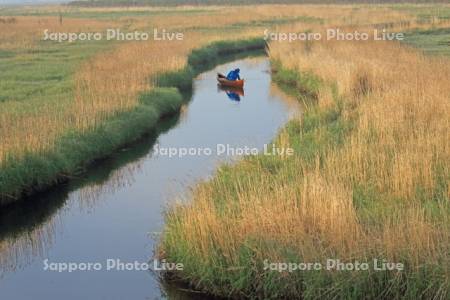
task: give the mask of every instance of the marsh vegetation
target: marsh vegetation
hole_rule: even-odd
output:
[[[291,43],[270,41],[267,48],[274,81],[303,105],[304,114],[286,125],[273,141],[275,147],[295,149],[294,156],[254,156],[245,158],[239,163],[220,166],[214,178],[194,186],[190,201],[175,204],[168,209],[164,231],[158,249],[158,255],[171,261],[184,263],[185,269],[173,275],[197,289],[217,296],[260,298],[409,298],[446,299],[450,296],[449,251],[450,212],[449,167],[450,64],[448,38],[450,7],[446,5],[292,5],[173,7],[70,7],[7,8],[0,10],[0,79],[0,195],[4,202],[14,201],[22,195],[58,181],[62,177],[81,173],[89,161],[108,154],[154,127],[162,115],[178,110],[182,103],[179,90],[190,89],[192,76],[200,71],[200,66],[224,52],[242,51],[256,43],[261,45],[265,29],[275,32],[323,32],[328,28],[371,33],[374,29],[385,28],[391,32],[405,32],[405,43],[393,41],[298,41]],[[45,28],[55,32],[105,31],[108,27],[131,31],[159,28],[184,34],[184,40],[142,42],[112,41],[65,43],[41,41]],[[264,269],[264,262],[322,262],[336,257],[345,262],[378,260],[405,264],[403,271],[357,272],[350,271],[274,272]],[[229,15],[240,15],[237,21]]]

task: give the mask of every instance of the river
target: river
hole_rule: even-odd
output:
[[[118,151],[114,156],[97,163],[83,176],[12,206],[0,212],[0,299],[7,299],[192,299],[189,294],[179,294],[172,288],[162,287],[156,275],[149,271],[106,270],[106,261],[110,259],[126,263],[151,261],[160,230],[164,224],[164,211],[173,199],[188,199],[190,188],[197,182],[212,176],[219,163],[233,161],[236,157],[216,153],[217,145],[227,145],[232,149],[247,147],[261,149],[275,137],[278,131],[298,109],[296,103],[283,95],[271,82],[269,60],[264,57],[237,60],[217,67],[198,76],[195,80],[191,100],[184,106],[179,115],[165,120],[157,130],[131,146]],[[225,72],[238,66],[247,80],[244,93],[237,91],[225,91],[218,88],[215,77],[217,72]],[[65,272],[45,270],[45,264],[62,263],[96,263],[102,266],[100,270]],[[211,156],[204,153],[175,157],[155,153],[155,145],[160,149],[211,149]]]

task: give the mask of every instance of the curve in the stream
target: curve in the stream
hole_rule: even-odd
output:
[[[274,138],[278,130],[297,109],[295,102],[287,100],[271,83],[269,60],[264,57],[239,60],[217,67],[213,70],[203,73],[195,79],[192,99],[179,115],[163,123],[159,129],[131,147],[98,164],[84,177],[35,197],[30,205],[17,204],[13,209],[0,213],[0,288],[2,299],[156,299],[167,297],[181,299],[179,294],[161,287],[157,277],[146,271],[106,271],[106,259],[112,259],[124,262],[148,262],[152,255],[157,235],[163,224],[163,214],[166,204],[173,199],[186,196],[190,186],[211,176],[219,163],[232,160],[232,156],[211,154],[171,158],[153,153],[155,144],[161,149],[174,148],[216,149],[218,144],[237,148],[246,146],[260,149]],[[247,81],[244,94],[237,93],[240,101],[228,91],[218,89],[215,77],[217,72],[223,72],[236,67],[240,67]],[[103,269],[83,272],[62,273],[44,270],[44,259],[50,262],[77,263],[100,262]],[[181,298],[191,298],[184,294]]]

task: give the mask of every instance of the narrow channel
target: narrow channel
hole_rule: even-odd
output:
[[[298,109],[297,105],[282,94],[271,82],[269,60],[263,56],[238,60],[222,65],[200,75],[195,79],[192,98],[177,116],[165,121],[155,134],[149,135],[136,144],[120,151],[112,157],[96,164],[89,172],[63,186],[58,187],[25,202],[17,204],[6,211],[0,211],[0,293],[2,299],[140,299],[180,298],[176,292],[162,288],[156,276],[150,271],[130,271],[106,270],[106,259],[115,259],[125,263],[136,262],[148,262],[152,257],[164,219],[163,215],[168,203],[175,199],[188,198],[190,188],[197,182],[211,177],[219,164],[233,160],[232,149],[255,148],[261,149],[275,137],[278,131]],[[215,77],[217,72],[224,73],[236,67],[240,68],[246,83],[244,93],[222,90],[217,86]],[[59,272],[44,270],[46,259],[50,263],[102,263],[102,270]],[[197,151],[196,155],[179,156],[171,157],[155,153],[156,146],[160,149],[212,149],[211,156]],[[229,145],[229,153],[218,155],[216,145]]]

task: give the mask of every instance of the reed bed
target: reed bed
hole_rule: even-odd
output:
[[[449,187],[450,129],[448,117],[450,110],[450,60],[442,57],[431,57],[397,42],[369,41],[322,41],[312,42],[271,42],[269,51],[274,67],[274,79],[305,104],[304,116],[289,123],[273,142],[280,147],[293,147],[296,153],[295,157],[250,157],[234,166],[222,166],[212,180],[200,184],[193,190],[191,200],[176,202],[168,210],[159,255],[169,260],[185,263],[185,270],[176,274],[196,288],[220,296],[266,299],[270,298],[341,299],[380,298],[411,299],[415,298],[446,299],[450,294],[449,252],[450,242],[450,192]],[[326,271],[322,270],[285,272],[271,271],[264,267],[267,261],[275,263],[324,262],[336,258],[344,262],[371,262],[375,260],[403,263],[403,271]],[[367,15],[360,18],[365,21],[361,27],[349,26],[344,29],[373,30],[379,23]]]
[[[187,55],[193,49],[220,39],[247,37],[254,37],[259,33],[250,27],[226,33],[212,31],[207,33],[191,31],[185,33],[185,40],[178,42],[161,41],[114,43],[107,43],[103,46],[99,46],[100,50],[92,51],[82,44],[79,51],[89,51],[93,53],[81,61],[74,59],[76,64],[66,79],[69,86],[68,93],[51,95],[36,95],[32,94],[22,98],[10,95],[1,103],[0,118],[1,123],[0,130],[0,166],[7,162],[19,160],[29,153],[40,153],[52,150],[56,140],[70,130],[88,130],[94,128],[108,118],[120,112],[129,110],[137,105],[137,94],[153,88],[158,74],[181,69],[186,66]],[[195,22],[189,15],[138,17],[132,19],[120,18],[115,21],[103,21],[94,19],[64,18],[61,24],[58,16],[17,16],[15,24],[7,24],[1,26],[0,51],[13,57],[11,63],[24,63],[33,65],[47,51],[63,57],[70,44],[55,45],[50,42],[41,42],[45,28],[52,32],[102,32],[109,28],[121,28],[128,25],[129,30],[144,30],[152,32],[152,28],[163,28],[169,30],[176,24],[182,27],[187,23],[207,26],[211,25],[209,11],[205,15],[194,18]],[[223,11],[216,19],[218,26],[232,23]],[[22,80],[16,81],[16,85],[30,86],[37,83]],[[267,17],[267,13],[257,15],[249,20]],[[42,67],[36,64],[32,72],[47,71],[38,69]],[[54,13],[55,8],[50,7],[47,13]],[[57,64],[59,58],[55,58],[50,63]],[[95,11],[101,15],[103,10]]]
[[[169,211],[159,255],[185,264],[185,272],[178,275],[200,289],[223,296],[257,297],[352,298],[400,297],[445,299],[449,294],[449,187],[449,86],[450,64],[448,59],[427,56],[394,42],[320,42],[310,43],[270,43],[270,55],[277,72],[273,77],[306,103],[304,116],[289,123],[273,143],[296,150],[294,157],[249,157],[236,165],[220,167],[216,177],[194,189],[191,202],[175,204]],[[6,165],[13,166],[31,154],[44,157],[64,135],[75,132],[88,134],[111,118],[137,107],[139,93],[155,89],[160,74],[185,68],[190,51],[214,41],[262,36],[265,28],[282,31],[322,30],[326,26],[341,26],[346,30],[357,28],[364,30],[387,24],[390,29],[448,27],[448,20],[439,17],[423,20],[415,12],[382,6],[279,6],[264,5],[256,7],[210,7],[191,16],[188,8],[168,10],[166,14],[150,14],[153,9],[138,9],[139,13],[148,11],[150,16],[119,16],[115,21],[92,18],[64,18],[62,24],[54,10],[40,12],[40,16],[16,16],[16,23],[0,24],[0,58],[17,63],[34,64],[46,50],[60,54],[74,45],[53,46],[40,41],[44,27],[56,31],[96,31],[111,27],[138,29],[159,28],[184,31],[186,39],[178,42],[108,43],[78,59],[67,70],[65,92],[46,97],[46,93],[0,98],[0,170]],[[284,273],[261,271],[263,261],[322,261],[329,257],[337,257],[344,261],[382,259],[405,263],[405,272],[360,273],[358,277],[353,272]],[[109,14],[116,10],[82,8],[81,13]],[[67,59],[62,55],[54,58],[57,65]],[[36,82],[23,80],[19,82],[25,87]],[[54,72],[37,66],[35,72]],[[238,25],[229,15],[240,15]],[[79,48],[80,55],[89,48]]]
[[[327,24],[336,23],[350,24],[364,20],[374,23],[380,23],[409,18],[407,14],[380,7],[354,12],[354,8],[343,6],[311,6],[264,5],[256,7],[209,7],[203,11],[197,8],[195,18],[185,12],[192,8],[163,9],[163,14],[150,14],[155,8],[136,8],[119,10],[115,8],[61,8],[52,6],[31,10],[39,16],[16,16],[16,23],[1,25],[0,50],[13,55],[21,48],[13,60],[32,64],[46,51],[53,51],[57,54],[69,45],[56,46],[41,41],[45,28],[52,32],[100,32],[110,28],[121,28],[126,26],[131,30],[150,30],[154,28],[185,31],[186,37],[183,42],[152,42],[108,43],[83,61],[77,61],[71,75],[66,78],[70,85],[69,94],[58,94],[45,97],[45,90],[38,100],[35,94],[31,94],[25,99],[15,99],[9,95],[6,101],[1,102],[0,119],[2,126],[0,126],[0,166],[7,161],[19,159],[28,153],[38,153],[51,150],[56,140],[68,130],[85,130],[94,127],[109,117],[121,111],[125,111],[135,106],[138,93],[152,88],[156,74],[185,67],[187,55],[192,49],[219,39],[262,36],[265,27],[286,28],[272,21],[288,19],[304,29],[313,28],[319,24],[309,22],[308,17],[324,20]],[[64,15],[89,13],[104,14],[117,11],[124,12],[123,16],[110,21],[99,18],[63,18],[61,23],[56,13]],[[220,30],[237,22],[229,18],[230,13],[240,15],[239,24],[235,29]],[[148,16],[134,16],[130,19],[127,15],[135,11],[140,12],[149,12]],[[35,83],[23,81],[17,83],[26,87]],[[305,19],[296,20],[299,15]],[[32,71],[41,72],[37,67]],[[81,45],[80,51],[84,51]]]

